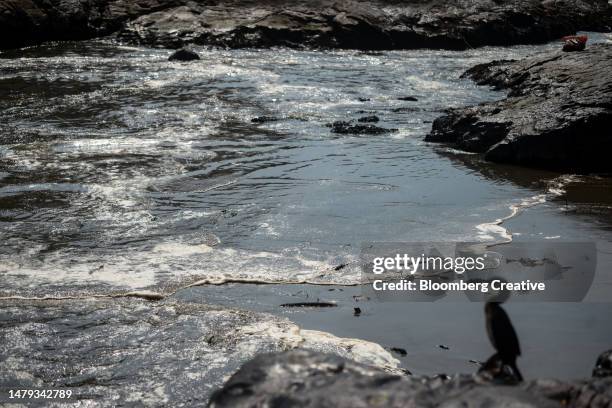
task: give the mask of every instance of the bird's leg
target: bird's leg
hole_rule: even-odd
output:
[[[515,377],[518,382],[522,382],[523,380],[522,374],[521,373],[516,364],[516,360],[514,360],[507,363],[507,365],[511,368],[513,373]]]

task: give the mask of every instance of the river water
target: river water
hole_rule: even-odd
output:
[[[460,52],[427,50],[367,53],[355,51],[233,50],[197,49],[202,60],[191,63],[168,63],[169,50],[130,47],[102,41],[45,45],[0,53],[0,295],[4,296],[86,296],[145,289],[168,293],[201,279],[216,283],[236,281],[276,283],[269,287],[233,284],[178,291],[180,297],[199,300],[203,296],[240,307],[275,312],[274,289],[279,297],[294,283],[296,293],[310,283],[349,285],[359,282],[358,255],[362,241],[483,241],[545,239],[597,241],[602,252],[597,288],[605,297],[612,288],[609,274],[612,239],[612,184],[604,178],[566,175],[485,163],[477,156],[422,142],[433,121],[447,108],[500,99],[505,95],[458,77],[470,66],[496,59],[519,58],[560,47],[558,43],[535,46],[493,47]],[[483,328],[476,343],[465,337],[482,325],[481,305],[405,305],[372,305],[371,319],[346,324],[336,311],[295,312],[289,317],[307,326],[416,350],[406,366],[423,373],[472,370],[464,362],[487,345]],[[546,352],[547,346],[568,358],[547,365],[532,359],[527,375],[586,376],[597,354],[612,345],[612,329],[604,323],[612,308],[605,305],[545,305],[513,308],[519,329],[532,344],[524,344],[527,357]],[[369,115],[381,117],[378,125],[399,131],[381,135],[337,135],[325,124]],[[466,357],[433,357],[425,352],[440,341],[464,344]],[[520,208],[518,215],[498,227],[493,221],[508,215],[512,208]],[[552,319],[557,323],[538,334],[528,334]],[[609,35],[591,34],[591,41],[612,41]],[[255,124],[253,117],[273,116],[276,120]],[[460,319],[450,313],[463,307]],[[399,100],[410,95],[418,101]],[[349,264],[336,272],[336,265]]]

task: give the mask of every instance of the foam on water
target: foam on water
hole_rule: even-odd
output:
[[[514,235],[501,225],[507,221],[518,216],[527,209],[544,203],[553,198],[561,196],[565,193],[565,188],[569,183],[577,182],[578,178],[574,175],[562,175],[547,182],[546,190],[544,194],[539,194],[529,197],[509,206],[510,213],[507,215],[494,221],[477,225],[476,228],[479,231],[478,238],[485,241],[493,241],[493,244],[505,243],[512,242]],[[555,236],[553,237],[546,237],[546,239],[555,239],[561,236]]]
[[[72,293],[82,291],[88,296],[122,294],[151,289],[155,293],[169,294],[183,287],[210,284],[218,285],[233,282],[256,283],[300,283],[353,285],[359,281],[359,270],[357,261],[345,258],[356,266],[344,268],[341,272],[334,271],[336,256],[316,259],[302,255],[300,249],[286,249],[283,254],[262,251],[258,252],[210,246],[204,244],[196,245],[176,243],[162,243],[150,248],[119,256],[115,252],[110,256],[82,255],[78,263],[60,253],[46,257],[44,263],[33,263],[25,257],[21,259],[29,265],[12,262],[6,262],[0,265],[0,272],[5,279],[0,290],[11,293],[29,293],[36,297],[44,297],[47,292],[53,298],[64,297],[63,292]],[[14,286],[20,286],[20,291],[13,291]]]

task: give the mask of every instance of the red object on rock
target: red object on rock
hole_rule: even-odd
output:
[[[588,40],[588,36],[584,35],[578,36],[566,36],[561,39],[564,41],[563,50],[564,51],[568,52],[573,51],[581,51],[585,49]]]

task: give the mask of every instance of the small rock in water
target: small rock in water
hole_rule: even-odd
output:
[[[319,301],[315,302],[303,302],[289,303],[281,304],[280,307],[336,307],[337,305],[336,303],[330,302],[322,302]]]
[[[484,363],[471,359],[467,361],[471,362],[469,363],[475,364],[479,366],[482,366],[483,364]]]
[[[133,298],[137,298],[152,301],[156,301],[163,300],[166,296],[160,293],[153,292],[149,291],[137,291],[133,292],[130,292],[122,294],[114,295],[111,297],[121,298],[119,297]]]
[[[390,350],[395,353],[401,356],[405,356],[407,355],[407,351],[405,349],[397,347],[391,347]]]
[[[373,115],[369,116],[367,116],[359,118],[358,121],[358,122],[367,123],[374,123],[379,122],[379,118],[377,116]]]
[[[347,266],[349,265],[347,264],[340,264],[333,268],[335,272],[336,271],[339,271],[343,269]]]
[[[174,52],[168,59],[170,61],[188,61],[199,60],[200,58],[198,54],[191,50],[184,48],[183,48]]]
[[[421,111],[421,108],[413,106],[411,107],[401,107],[392,109],[392,112],[397,113],[416,112]]]
[[[251,120],[252,123],[262,123],[278,121],[280,119],[275,117],[269,116],[259,116],[261,117],[256,117],[252,119]]]
[[[343,121],[337,121],[326,125],[331,128],[331,133],[344,134],[380,134],[396,132],[397,129],[384,128],[372,125],[354,125],[349,122]]]
[[[440,344],[439,346],[438,344],[438,347],[445,350],[449,350],[449,347],[445,345]]]
[[[358,101],[362,102],[366,102],[372,100],[369,98],[360,97],[359,99],[358,97]]]
[[[359,307],[355,307],[354,310],[354,316],[359,316],[361,313],[361,309]]]
[[[418,99],[416,97],[412,96],[407,96],[403,97],[399,97],[398,100],[403,101],[418,101]]]
[[[234,217],[238,214],[237,210],[227,209],[222,209],[221,212],[224,218]]]

